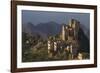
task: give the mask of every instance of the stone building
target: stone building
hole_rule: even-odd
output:
[[[59,39],[61,40],[52,40],[50,41],[49,39],[48,44],[48,53],[53,53],[51,52],[56,53],[58,53],[54,51],[59,51],[60,49],[64,49],[63,50],[67,47],[68,47],[69,45],[69,49],[66,49],[70,51],[71,55],[71,59],[75,58],[77,54],[79,48],[78,39],[79,25],[80,24],[77,20],[73,19],[71,19],[69,23],[65,25],[62,25],[62,29],[60,35],[59,34],[60,38]],[[58,48],[61,47],[63,48]],[[66,46],[67,44],[68,46]]]
[[[62,25],[62,29],[61,38],[63,41],[68,41],[77,40],[78,36],[79,26],[79,22],[77,20],[71,19],[71,20],[68,25]]]

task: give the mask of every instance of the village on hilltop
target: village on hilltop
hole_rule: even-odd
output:
[[[23,38],[22,49],[23,47],[22,51],[23,50],[22,56],[23,54],[22,61],[25,62],[41,61],[48,61],[63,60],[78,60],[89,59],[89,52],[87,51],[89,48],[89,41],[83,31],[84,30],[81,30],[80,26],[80,22],[74,19],[71,19],[68,24],[62,24],[60,28],[62,29],[56,34],[54,35],[47,35],[47,38],[44,39],[40,36],[42,35],[36,34],[31,35],[28,33],[23,32]],[[51,25],[50,23],[49,25]]]
[[[68,25],[62,25],[62,28],[60,34],[56,37],[49,37],[48,40],[48,53],[49,57],[55,57],[56,58],[57,53],[62,54],[64,51],[66,54],[66,58],[67,60],[78,59],[83,59],[83,54],[79,52],[80,47],[78,46],[80,46],[79,43],[78,39],[79,35],[78,35],[80,23],[76,20],[75,19],[71,19],[71,20]]]

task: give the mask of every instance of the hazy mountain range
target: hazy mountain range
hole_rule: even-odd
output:
[[[61,29],[61,24],[55,23],[57,22],[49,21],[51,22],[44,23],[40,23],[36,25],[35,26],[32,22],[31,24],[30,22],[22,25],[22,31],[28,33],[32,35],[38,34],[41,35],[41,36],[46,38],[48,36],[53,36],[60,33]],[[89,29],[87,29],[84,25],[80,24],[80,27],[83,31],[87,38],[89,38]]]
[[[28,33],[32,35],[35,35],[38,34],[42,36],[40,37],[47,38],[47,36],[53,36],[60,33],[61,29],[61,24],[59,24],[55,22],[51,22],[53,21],[45,23],[40,23],[36,25],[35,25],[31,23],[24,24],[22,27],[23,30],[21,31]]]

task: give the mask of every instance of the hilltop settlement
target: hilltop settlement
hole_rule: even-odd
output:
[[[57,34],[55,36],[51,36],[51,35],[46,38],[48,39],[45,39],[41,38],[41,34],[40,36],[39,34],[34,36],[35,35],[30,35],[27,33],[23,32],[23,36],[22,49],[23,51],[22,56],[22,60],[23,62],[36,61],[47,61],[62,60],[78,60],[89,59],[89,40],[85,35],[83,31],[80,26],[80,22],[74,19],[71,19],[68,24],[62,24],[61,27],[61,31]]]

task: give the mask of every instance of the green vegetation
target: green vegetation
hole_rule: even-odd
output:
[[[27,33],[23,32],[22,35],[22,62],[28,62],[43,61],[47,61],[62,60],[71,60],[72,54],[69,52],[65,50],[56,52],[56,54],[51,54],[53,55],[49,54],[48,53],[47,44],[47,40],[44,40],[44,39],[39,36],[41,35],[37,35],[33,36],[32,34],[32,36]],[[59,40],[60,39],[58,35],[56,36],[49,36],[48,39],[51,40]],[[89,54],[85,52],[81,52],[82,55],[83,53],[83,59],[89,59]]]

